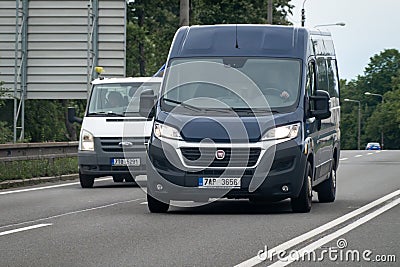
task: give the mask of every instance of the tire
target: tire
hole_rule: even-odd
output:
[[[156,199],[157,198],[153,198],[148,192],[147,194],[147,198],[148,208],[151,213],[165,213],[168,211],[169,207],[169,201],[166,203]]]
[[[306,169],[305,171],[303,184],[298,197],[296,198],[291,198],[291,206],[293,211],[296,212],[303,213],[307,213],[311,210],[312,200],[312,183],[313,175],[312,168],[310,162],[307,162]]]
[[[113,176],[113,181],[116,183],[122,183],[124,181],[124,177],[120,175],[113,175],[112,178]]]
[[[125,182],[135,183],[135,177],[130,174],[127,174],[125,177]]]
[[[82,174],[79,171],[79,177],[80,183],[82,188],[92,188],[93,186],[95,177],[94,176]]]
[[[321,183],[321,184],[317,186],[316,190],[318,193],[318,199],[320,203],[330,203],[335,201],[336,193],[337,182],[336,171],[336,163],[334,159],[332,166],[330,174],[328,179]]]

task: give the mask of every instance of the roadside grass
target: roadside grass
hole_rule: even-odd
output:
[[[63,175],[68,174],[78,173],[78,162],[77,157],[70,157],[68,158],[46,159],[28,160],[1,162],[0,163],[0,181],[24,179],[32,178],[37,177],[48,177],[59,176]]]

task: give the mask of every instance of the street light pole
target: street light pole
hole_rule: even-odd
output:
[[[360,150],[360,144],[361,128],[361,101],[357,100],[348,99],[344,99],[344,101],[349,102],[354,102],[358,103],[358,143],[357,147],[358,145],[358,150]]]
[[[303,3],[301,13],[301,26],[304,27],[305,25],[305,18],[306,20],[305,13],[305,7],[304,9],[305,3],[307,0],[304,0]]]
[[[267,23],[271,25],[273,24],[273,0],[268,0],[267,3]]]
[[[384,99],[383,95],[374,93],[367,92],[363,93],[366,95],[373,96],[377,96],[381,98],[381,103],[382,105],[384,103]],[[384,136],[383,127],[381,130],[381,146],[383,150],[384,147]]]

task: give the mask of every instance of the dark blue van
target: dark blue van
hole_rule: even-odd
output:
[[[206,201],[217,198],[247,198],[253,201],[278,201],[289,198],[294,212],[310,212],[313,191],[317,191],[319,202],[334,202],[336,192],[336,171],[338,167],[340,150],[340,135],[339,124],[340,116],[338,71],[334,48],[330,33],[295,27],[263,25],[214,25],[185,27],[180,28],[173,39],[159,96],[155,104],[152,92],[142,92],[140,112],[154,118],[153,130],[148,146],[147,179],[147,196],[149,211],[154,212],[167,212],[172,200],[195,201]]]

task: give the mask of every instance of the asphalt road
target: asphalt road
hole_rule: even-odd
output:
[[[96,181],[94,189],[81,189],[78,182],[48,184],[0,191],[0,266],[236,266],[272,265],[283,266],[290,263],[294,266],[399,266],[400,256],[400,151],[342,151],[338,175],[338,188],[337,199],[334,203],[322,204],[315,200],[310,214],[296,214],[291,212],[288,201],[265,205],[254,205],[245,200],[221,200],[206,206],[191,208],[172,208],[168,214],[149,214],[144,195],[141,189],[128,184],[114,184],[110,179]],[[296,260],[296,256],[308,251],[309,258]],[[266,253],[262,253],[266,247],[268,252],[276,250],[273,258],[268,258]]]

